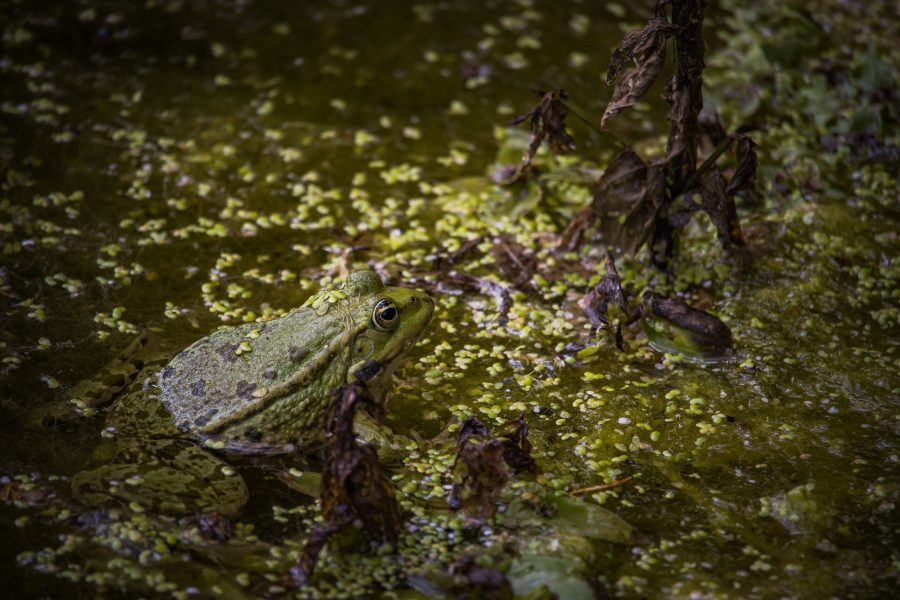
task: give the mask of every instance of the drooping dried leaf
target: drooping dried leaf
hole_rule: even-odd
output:
[[[610,245],[630,254],[634,253],[646,242],[653,230],[658,212],[664,201],[665,195],[665,182],[663,165],[655,165],[649,168],[634,151],[627,149],[613,159],[602,177],[595,191],[593,207],[600,220],[600,230],[604,240]]]
[[[606,84],[610,85],[616,80],[629,62],[633,60],[639,60],[644,55],[656,53],[660,45],[664,45],[666,37],[672,34],[677,29],[666,20],[665,16],[657,15],[650,20],[644,27],[630,32],[625,36],[613,53],[607,71]]]
[[[532,251],[514,240],[511,236],[503,235],[498,238],[491,250],[494,261],[502,275],[516,288],[525,287],[531,280],[537,265],[537,261]]]
[[[524,411],[515,422],[513,429],[509,432],[501,435],[500,439],[503,445],[503,456],[506,463],[514,472],[532,472],[536,469],[536,465],[535,461],[531,455],[532,445],[528,437],[528,425],[525,419]]]
[[[508,183],[515,181],[524,175],[529,168],[534,156],[542,143],[546,140],[549,148],[554,154],[562,154],[574,151],[575,143],[566,130],[566,118],[567,112],[561,101],[568,97],[563,89],[546,92],[538,91],[541,99],[537,106],[530,112],[513,118],[509,124],[514,125],[529,121],[531,130],[531,140],[519,166]]]
[[[295,582],[301,586],[311,576],[319,553],[332,535],[342,530],[353,527],[357,522],[362,524],[362,533],[370,543],[396,545],[400,527],[400,515],[393,488],[383,474],[374,448],[358,442],[353,431],[354,414],[358,404],[373,406],[377,404],[362,384],[348,384],[338,389],[330,410],[331,431],[335,440],[330,455],[323,468],[320,490],[321,508],[324,522],[312,531],[300,561],[292,571]]]
[[[653,19],[642,29],[629,33],[613,54],[607,76],[607,85],[616,79],[628,60],[634,60],[636,64],[631,68],[617,81],[610,100],[601,119],[601,127],[604,127],[609,119],[641,100],[658,77],[665,62],[667,38],[673,30],[663,17]],[[631,45],[622,50],[626,42]]]
[[[733,196],[739,192],[746,190],[750,191],[754,190],[756,182],[757,164],[756,144],[749,136],[736,133],[731,136],[736,142],[736,149],[737,167],[725,191],[726,195]]]
[[[478,519],[488,519],[496,513],[497,502],[508,477],[504,462],[504,445],[499,439],[488,439],[488,432],[485,426],[475,418],[469,417],[462,425],[458,438],[456,459],[453,466],[453,488],[447,503],[455,510],[461,509],[467,516]]]

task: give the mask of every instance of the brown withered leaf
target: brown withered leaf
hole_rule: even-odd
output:
[[[532,445],[528,437],[528,425],[525,419],[524,411],[515,422],[512,430],[501,435],[500,439],[503,445],[503,456],[506,463],[516,473],[536,471],[536,462],[531,455]]]
[[[623,350],[622,327],[632,322],[626,296],[621,284],[621,280],[616,268],[613,255],[607,251],[605,258],[605,266],[606,272],[604,278],[578,302],[592,325],[592,334],[602,326],[611,328],[615,345],[619,350]]]
[[[523,288],[529,284],[537,266],[537,260],[532,251],[516,241],[510,235],[502,235],[497,238],[494,245],[491,249],[491,254],[497,267],[503,276],[516,288]]]
[[[650,236],[654,228],[658,212],[665,199],[665,177],[663,164],[648,167],[633,150],[628,149],[616,156],[611,162],[601,178],[595,191],[593,203],[595,212],[600,219],[600,230],[604,240],[610,245],[630,254],[637,252]]]
[[[598,327],[609,322],[607,315],[610,305],[617,307],[624,313],[628,312],[625,295],[622,289],[620,278],[614,263],[614,258],[611,253],[607,252],[605,258],[605,265],[606,273],[602,280],[583,297],[579,303],[593,326]]]
[[[559,89],[546,92],[535,90],[541,96],[541,100],[535,108],[528,113],[514,117],[509,124],[514,125],[529,121],[531,130],[531,140],[521,162],[508,183],[514,182],[524,175],[529,168],[533,158],[542,143],[546,140],[549,148],[554,154],[562,154],[574,151],[575,143],[566,130],[566,118],[567,112],[560,100],[568,98],[564,90]]]
[[[601,118],[601,127],[605,127],[608,120],[622,111],[638,102],[648,91],[659,75],[665,62],[667,37],[675,30],[663,17],[654,17],[645,27],[627,34],[620,45],[613,53],[607,74],[607,85],[617,81],[611,97]],[[629,60],[634,60],[635,65],[619,77]]]
[[[330,455],[323,468],[320,490],[321,508],[324,522],[313,530],[299,562],[292,571],[293,581],[302,586],[311,576],[318,556],[330,537],[341,530],[352,528],[357,522],[362,524],[362,533],[369,542],[378,545],[387,544],[396,545],[400,528],[400,515],[393,488],[383,474],[374,447],[358,442],[353,431],[353,418],[358,405],[377,406],[368,390],[362,384],[348,384],[339,388],[330,408],[330,422],[334,441]]]
[[[654,53],[660,44],[664,44],[665,38],[675,32],[676,28],[668,22],[664,15],[656,15],[643,27],[629,32],[622,40],[613,53],[608,67],[605,84],[610,85],[616,80],[629,62],[649,53]]]
[[[751,192],[755,189],[757,170],[757,163],[756,144],[749,136],[742,134],[736,133],[731,136],[736,142],[736,149],[737,166],[725,191],[726,195],[733,196],[739,192],[746,190]]]
[[[504,460],[504,445],[499,439],[489,439],[487,428],[477,419],[470,417],[462,425],[458,437],[456,458],[453,467],[453,486],[448,503],[453,510],[461,510],[469,517],[477,519],[487,519],[494,515],[500,495],[508,478]]]

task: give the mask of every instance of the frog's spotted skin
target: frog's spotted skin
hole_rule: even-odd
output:
[[[418,340],[433,313],[433,301],[424,293],[404,288],[385,287],[377,275],[367,270],[353,273],[340,290],[322,292],[288,315],[264,324],[248,324],[212,333],[176,356],[159,375],[160,399],[175,417],[177,427],[203,437],[222,441],[227,446],[242,450],[305,447],[320,440],[331,392],[338,386],[355,378],[355,373],[363,366],[372,391],[379,401],[400,358]],[[374,320],[375,307],[388,308],[391,319],[380,326]]]
[[[104,466],[74,475],[72,482],[76,494],[88,504],[116,501],[167,512],[217,512],[226,516],[237,515],[249,496],[242,478],[221,460],[195,443],[198,437],[212,446],[247,452],[275,452],[307,447],[322,439],[325,418],[332,391],[344,382],[364,378],[376,399],[382,399],[397,363],[423,332],[433,314],[433,301],[421,291],[385,286],[375,274],[366,270],[351,274],[342,289],[322,292],[285,317],[263,324],[248,324],[215,332],[192,345],[169,362],[129,355],[113,366],[117,373],[128,365],[141,370],[139,375],[127,374],[135,383],[115,402],[108,418],[108,430],[116,436],[115,456],[103,458]],[[362,429],[384,443],[390,442],[373,422]]]

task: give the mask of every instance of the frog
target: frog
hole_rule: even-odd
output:
[[[95,384],[83,386],[94,402],[112,401],[104,434],[115,439],[115,450],[102,457],[103,465],[76,474],[71,480],[76,495],[88,504],[115,502],[172,513],[215,512],[224,516],[237,516],[249,497],[245,482],[223,457],[228,454],[265,455],[307,451],[327,444],[328,408],[335,390],[344,383],[363,383],[380,406],[389,392],[393,373],[427,328],[434,311],[434,300],[423,291],[386,285],[374,271],[362,270],[349,274],[342,286],[312,295],[303,305],[276,319],[222,328],[200,339],[171,358],[128,358],[119,362],[111,379],[119,394],[104,391]],[[405,441],[395,441],[388,428],[364,411],[357,411],[353,430],[365,441],[399,450]],[[121,363],[128,363],[140,373],[132,374]]]

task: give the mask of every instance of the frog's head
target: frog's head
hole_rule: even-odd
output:
[[[380,399],[389,383],[391,375],[406,353],[421,336],[431,319],[434,309],[434,301],[424,292],[407,288],[385,286],[377,274],[371,271],[356,271],[350,275],[341,289],[355,307],[354,318],[366,322],[366,328],[353,340],[351,364],[347,376],[348,383],[358,380],[365,381],[375,397]]]

